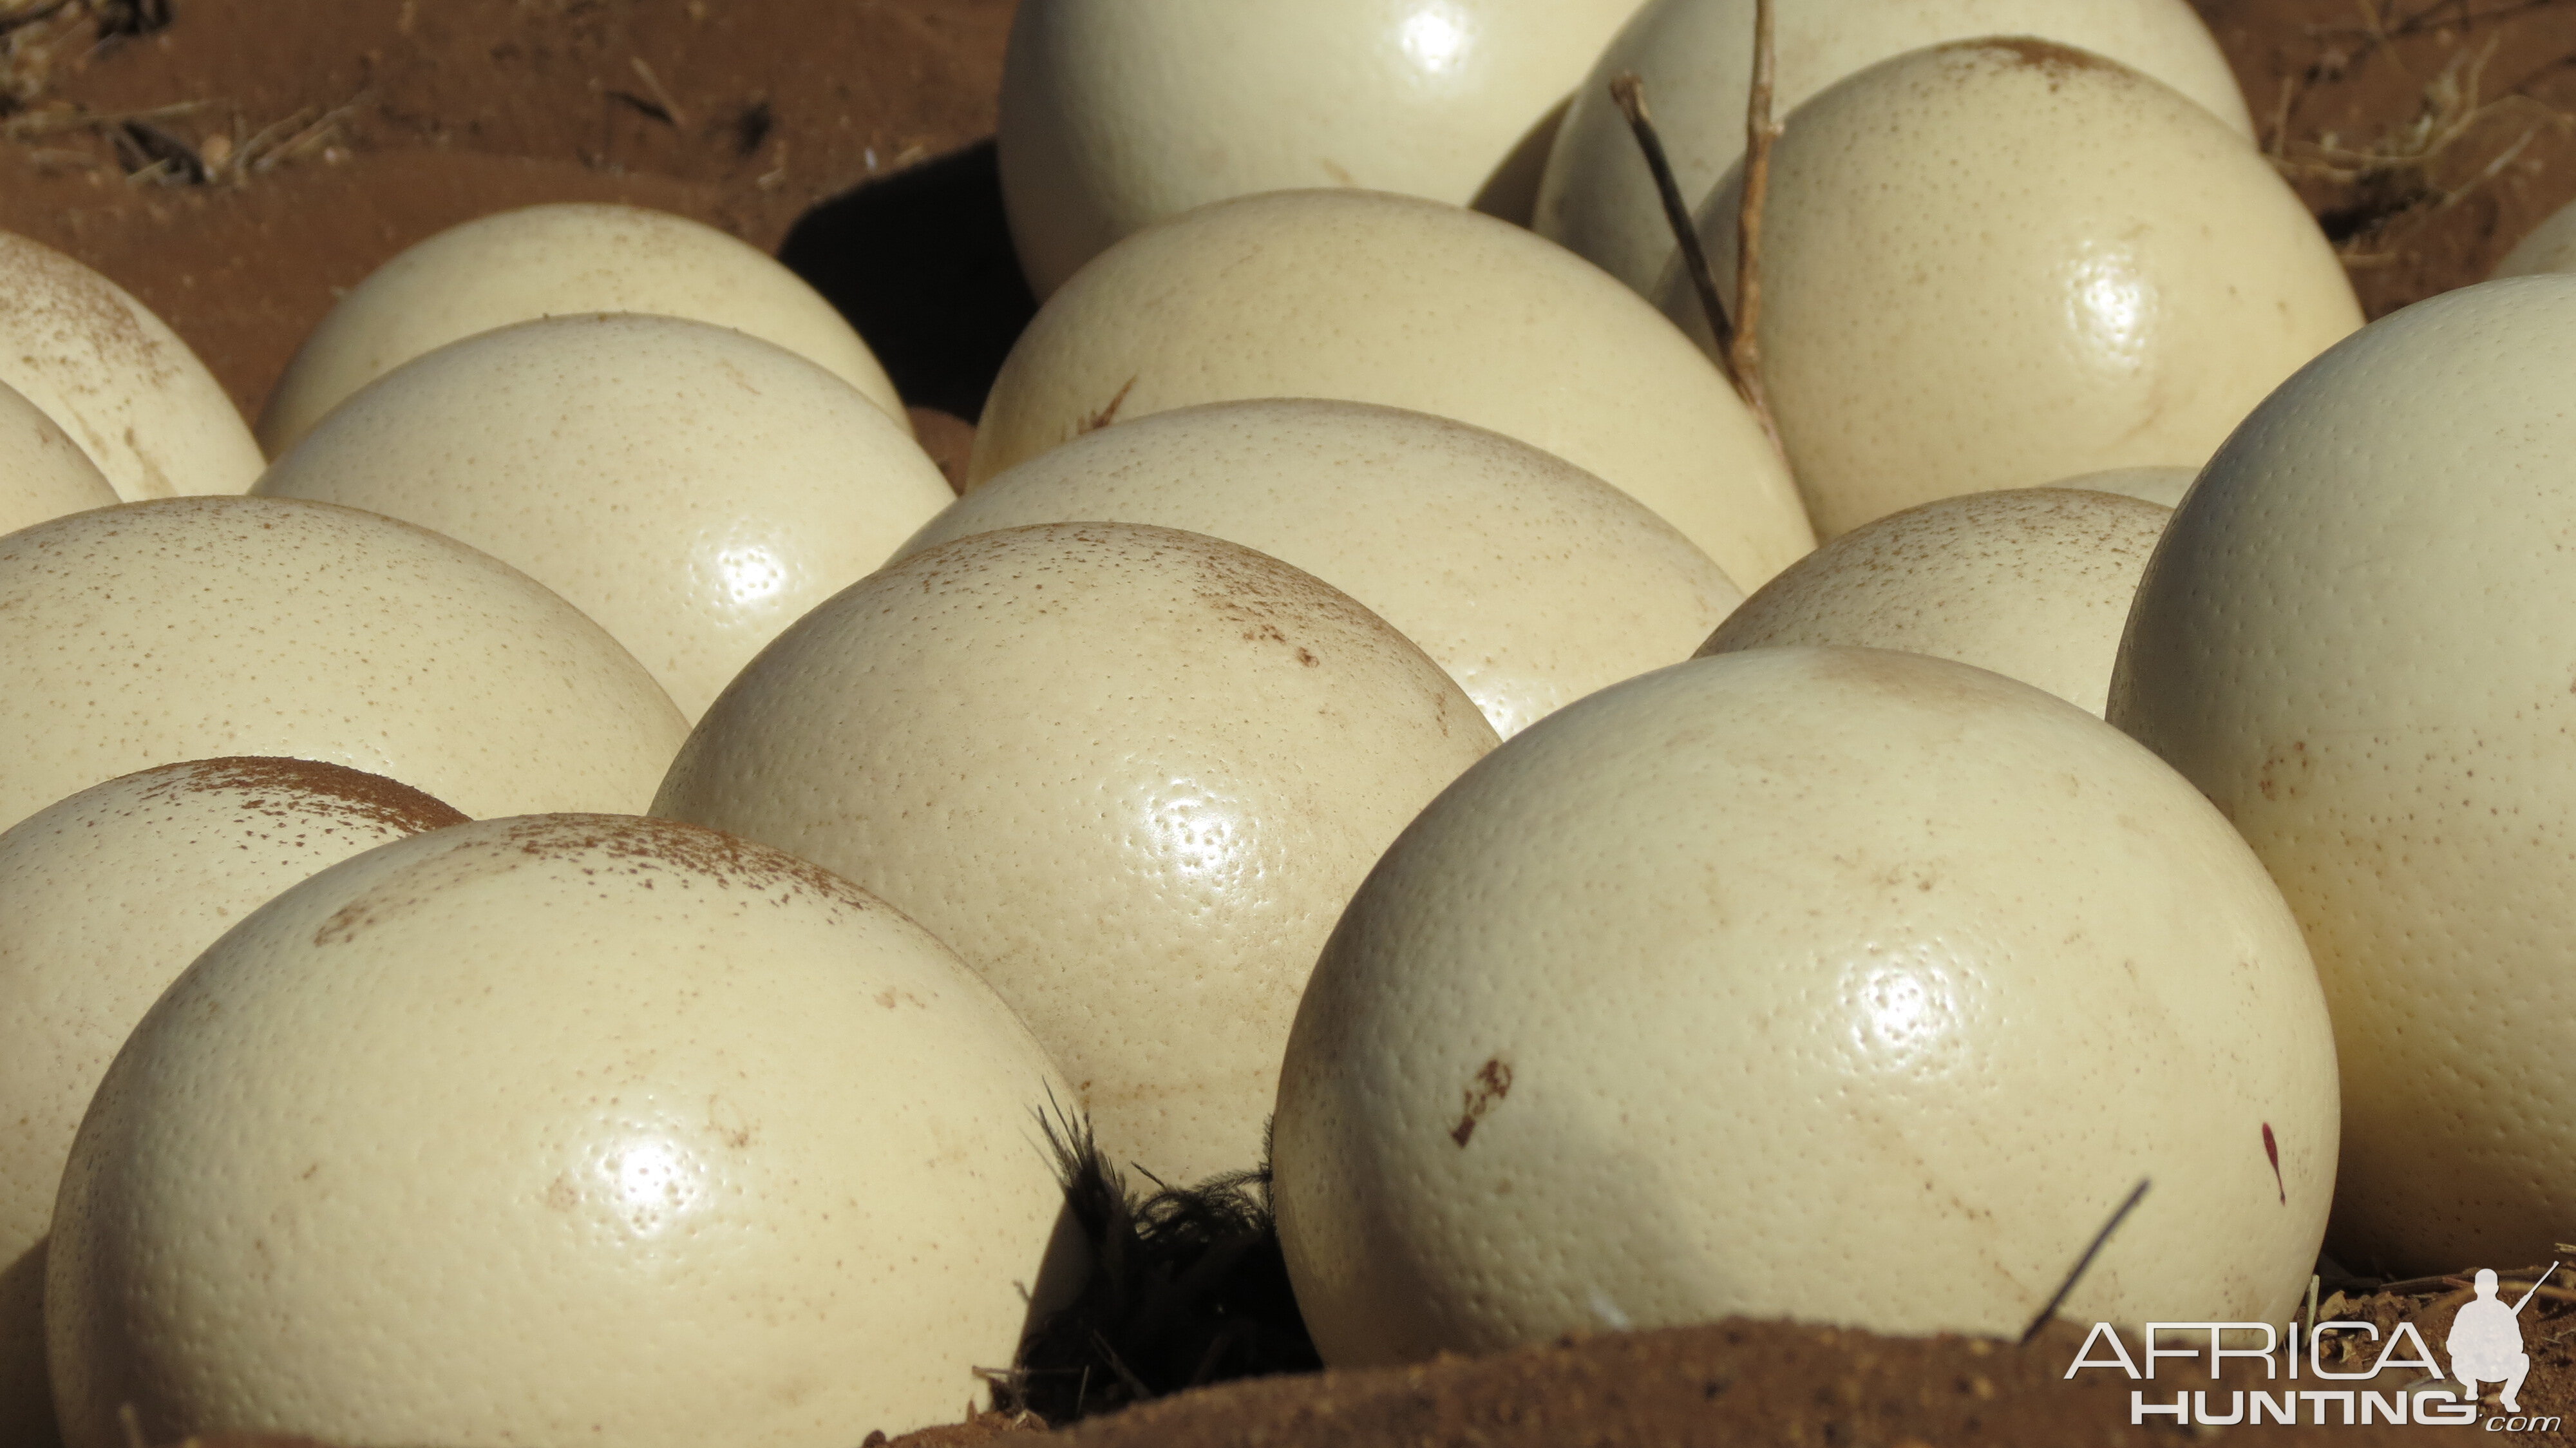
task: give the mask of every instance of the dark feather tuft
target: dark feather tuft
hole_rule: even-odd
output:
[[[1012,1371],[994,1376],[997,1408],[1031,1412],[1056,1425],[1195,1386],[1241,1378],[1316,1370],[1321,1364],[1294,1303],[1272,1215],[1267,1145],[1261,1169],[1220,1175],[1192,1187],[1172,1187],[1137,1169],[1156,1189],[1141,1200],[1100,1153],[1087,1121],[1058,1111],[1055,1119],[1040,1118],[1068,1203],[1092,1253],[1092,1271],[1078,1297],[1032,1330]]]

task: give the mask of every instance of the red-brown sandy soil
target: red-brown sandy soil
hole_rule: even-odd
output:
[[[1374,1448],[1609,1448],[1613,1445],[1847,1445],[1851,1448],[1946,1448],[2001,1444],[2133,1448],[2192,1440],[2160,1419],[2130,1426],[2130,1389],[2169,1403],[2177,1388],[2210,1388],[2206,1374],[2136,1385],[2113,1371],[2063,1376],[2082,1342],[2083,1332],[2061,1322],[2027,1348],[1969,1338],[1898,1339],[1816,1326],[1736,1320],[1708,1326],[1619,1335],[1420,1367],[1250,1381],[1168,1398],[1085,1423],[1064,1436],[1073,1448],[1243,1448],[1282,1443]],[[2309,1426],[2225,1429],[2226,1434],[2256,1442],[2396,1444],[2413,1428]]]
[[[1735,1320],[1698,1327],[1615,1335],[1410,1367],[1249,1380],[1176,1395],[1053,1433],[997,1415],[889,1440],[870,1435],[866,1448],[987,1448],[1056,1443],[1065,1448],[1771,1448],[1992,1448],[2138,1448],[2207,1441],[2355,1448],[2401,1448],[2430,1430],[2417,1426],[2313,1424],[2305,1406],[2299,1426],[2176,1429],[2161,1417],[2130,1425],[2131,1390],[2159,1403],[2212,1384],[2198,1365],[2164,1366],[2156,1383],[2133,1383],[2113,1371],[2064,1376],[2084,1333],[2061,1321],[2027,1347],[1968,1338],[1897,1339],[1818,1326]],[[2211,1405],[2224,1414],[2237,1388],[2319,1388],[2316,1381],[2265,1380],[2257,1367],[2228,1376]],[[198,1439],[192,1448],[319,1448],[289,1439]]]
[[[2552,212],[2576,199],[2576,7],[2565,0],[2194,0],[2232,60],[2263,143],[2337,242],[2367,312],[2373,318],[2444,290],[2485,280],[2502,255]]]
[[[2084,1344],[2085,1330],[2061,1318],[2026,1346],[1963,1337],[1899,1338],[1804,1324],[1743,1321],[1575,1340],[1478,1359],[1448,1358],[1417,1367],[1258,1379],[1186,1392],[1084,1422],[1053,1435],[1075,1448],[1604,1448],[1614,1445],[1833,1445],[1837,1448],[1968,1448],[1972,1445],[2139,1445],[2209,1438],[2326,1445],[2412,1442],[2439,1428],[2313,1424],[2314,1405],[2303,1407],[2299,1426],[2174,1429],[2164,1418],[2130,1426],[2130,1391],[2170,1404],[2178,1390],[2212,1388],[2200,1363],[2163,1364],[2156,1383],[2133,1383],[2113,1369],[2067,1373]],[[2545,1291],[2526,1311],[2525,1344],[2535,1363],[2519,1400],[2526,1413],[2565,1414],[2576,1405],[2576,1293]],[[2396,1283],[2404,1292],[2321,1302],[2321,1321],[2371,1321],[2386,1335],[2408,1320],[2438,1351],[2468,1286]],[[893,1439],[893,1448],[952,1448],[1026,1430],[991,1414],[974,1425]],[[2277,1391],[2330,1384],[2267,1378],[2261,1364],[2231,1364],[2225,1387]],[[2356,1335],[2330,1368],[2347,1373],[2367,1370],[2379,1350]],[[2576,1432],[2480,1434],[2484,1441],[2566,1444]],[[2209,1404],[2223,1416],[2230,1402],[2223,1390]],[[2379,1389],[2403,1386],[2396,1371]]]
[[[986,150],[1012,0],[763,0],[329,0],[133,0],[146,10],[167,4],[167,25],[149,34],[98,36],[96,22],[24,28],[19,42],[54,41],[18,66],[46,80],[14,114],[0,106],[0,225],[73,254],[131,290],[193,345],[248,415],[255,416],[295,347],[339,295],[404,246],[479,214],[546,201],[623,201],[684,213],[790,257],[860,323],[912,403],[972,416],[1002,351],[1031,306],[1011,264]],[[964,431],[952,422],[922,419],[935,456],[962,462]],[[904,179],[839,209],[817,205],[900,172]],[[1,17],[28,0],[0,0]]]
[[[25,24],[46,0],[0,0],[0,225],[68,251],[116,279],[172,323],[253,415],[304,333],[342,292],[402,247],[466,218],[541,200],[625,200],[690,214],[781,254],[848,311],[916,406],[926,443],[954,468],[994,367],[1032,305],[1010,266],[987,139],[1013,0],[93,0]],[[1906,1341],[1797,1325],[1733,1323],[1573,1342],[1412,1368],[1271,1378],[1197,1389],[1057,1431],[1080,1445],[1359,1445],[1818,1444],[1937,1448],[1953,1444],[2122,1444],[2181,1435],[2127,1424],[2127,1382],[2099,1372],[2064,1381],[2076,1334],[2062,1323],[2028,1349],[1956,1338]],[[2236,66],[2265,146],[2337,240],[2371,316],[2483,276],[2521,234],[2576,195],[2576,0],[2196,0]],[[2527,1408],[2563,1413],[2576,1406],[2576,1297],[2556,1293],[2534,1306]],[[2465,1289],[2436,1283],[2326,1307],[2385,1325],[2413,1316],[2437,1344]],[[1034,1422],[993,1416],[899,1440],[918,1448],[1042,1432]],[[2423,1429],[2204,1430],[2364,1446]]]

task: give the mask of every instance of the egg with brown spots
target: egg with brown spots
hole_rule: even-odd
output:
[[[1743,152],[1753,60],[1756,0],[1648,0],[1605,49],[1573,96],[1537,194],[1533,229],[1599,265],[1641,293],[1651,294],[1677,246],[1634,133],[1608,90],[1612,79],[1629,71],[1639,75],[1664,150],[1687,205],[1706,197]],[[1780,117],[1848,74],[1921,47],[1997,34],[2030,34],[2104,55],[2156,78],[2201,105],[2239,136],[2251,138],[2254,127],[2227,59],[2188,0],[1803,0],[1775,7],[1773,116]]]
[[[47,1230],[63,1168],[81,1117],[112,1057],[155,999],[200,952],[270,898],[335,862],[392,840],[466,821],[463,814],[399,782],[333,765],[291,759],[227,758],[160,766],[86,789],[0,833],[0,1120],[13,1124],[0,1138],[0,1441],[32,1446],[55,1441],[43,1353],[39,1295]]]
[[[1189,407],[1095,432],[1015,466],[948,507],[902,547],[902,556],[969,534],[1036,523],[1098,519],[1146,523],[1224,537],[1314,574],[1377,612],[1449,672],[1505,737],[1557,707],[1607,684],[1684,658],[1743,597],[1713,560],[1641,504],[1555,456],[1484,429],[1405,410],[1314,399],[1270,399]]]
[[[193,494],[240,493],[255,480],[263,463],[259,448],[227,394],[192,350],[160,318],[106,277],[72,258],[19,235],[0,231],[0,385],[12,389],[53,420],[94,463],[120,499],[130,501]]]
[[[1564,250],[1492,217],[1418,198],[1348,189],[1269,193],[1212,204],[1137,233],[1105,252],[1048,301],[1014,345],[993,386],[975,440],[968,487],[1087,432],[1193,404],[1272,397],[1318,397],[1406,408],[1481,426],[1564,458],[1651,508],[1715,560],[1740,587],[1753,588],[1814,546],[1815,537],[1784,467],[1751,414],[1715,367],[1645,301]]]
[[[120,499],[101,471],[52,419],[9,386],[0,383],[0,535],[65,514],[116,504]]]
[[[525,575],[465,545],[394,519],[331,504],[239,496],[158,500],[78,513],[0,537],[0,739],[0,829],[90,785],[160,763],[244,753],[316,759],[399,779],[481,817],[550,807],[639,808],[687,732],[685,722],[647,671],[596,624]]]
[[[1313,958],[1352,889],[1414,812],[1497,741],[1471,699],[1415,646],[1349,597],[1280,561],[1213,537],[1132,524],[1054,524],[978,534],[912,555],[853,587],[795,624],[717,700],[674,763],[653,810],[759,839],[851,876],[936,932],[1002,992],[1071,1075],[1108,1159],[1177,1182],[1257,1166],[1289,1021]]]
[[[2136,586],[2172,510],[2137,498],[2065,488],[2036,488],[1970,494],[1928,503],[1863,525],[1827,544],[1767,584],[1718,626],[1699,651],[1700,656],[1787,645],[1837,645],[1903,650],[1975,665],[2042,688],[2099,716]]]
[[[559,203],[520,208],[477,218],[431,236],[393,257],[346,294],[306,339],[278,382],[258,423],[258,439],[270,457],[280,456],[340,402],[383,374],[442,345],[494,328],[551,316],[623,311],[673,316],[732,328],[795,352],[845,380],[909,432],[904,404],[872,351],[829,302],[783,264],[723,231],[682,216],[638,207],[600,203]]]
[[[1760,256],[1762,374],[1789,460],[1823,539],[1916,503],[1972,491],[2045,485],[2082,472],[2141,465],[2198,466],[2275,384],[2362,323],[2352,287],[2318,224],[2265,157],[2194,101],[2137,71],[2086,51],[2029,38],[1992,38],[1917,50],[1845,78],[1796,109],[1773,153]],[[1699,209],[1698,226],[1723,293],[1732,298],[1740,164]],[[1657,285],[1666,313],[1706,339],[1698,296],[1676,264]]]
[[[2450,291],[2378,320],[2273,392],[2211,461],[2177,513],[2141,584],[2110,692],[2109,719],[2164,756],[2224,811],[2281,883],[2313,950],[2336,1021],[2348,1130],[2330,1248],[2338,1259],[2406,1275],[2553,1259],[2576,1221],[2576,979],[2567,867],[2576,821],[2576,501],[2568,476],[2575,454],[2576,276],[2541,273]]]
[[[1038,1119],[1070,1091],[1023,1024],[937,939],[865,891],[784,853],[690,825],[621,816],[555,815],[475,822],[381,847],[288,889],[202,955],[147,1015],[105,1076],[66,1168],[47,1274],[48,1343],[60,1413],[71,1448],[117,1448],[123,1404],[155,1442],[242,1424],[347,1443],[703,1445],[826,1448],[948,1420],[986,1391],[977,1369],[1009,1361],[1030,1316],[1055,1304],[1080,1262]]]
[[[2073,1321],[2287,1321],[2309,1281],[2336,1172],[2334,1036],[2297,924],[2251,852],[2189,782],[2107,724],[2040,690],[1952,661],[1871,649],[1782,647],[1691,661],[1600,691],[1515,736],[1435,800],[1369,874],[1323,952],[1294,1024],[1277,1102],[1274,1201],[1296,1299],[1327,1364],[1381,1364],[1736,1315],[1832,1322],[1892,1333],[2018,1334],[2142,1177],[2153,1185],[2064,1303]]]

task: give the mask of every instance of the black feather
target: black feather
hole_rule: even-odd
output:
[[[1092,1270],[1078,1296],[1031,1331],[1011,1372],[993,1376],[998,1408],[1031,1412],[1056,1425],[1199,1385],[1321,1367],[1290,1288],[1272,1211],[1267,1148],[1261,1169],[1217,1176],[1192,1187],[1172,1187],[1138,1170],[1156,1189],[1140,1202],[1119,1171],[1102,1157],[1086,1120],[1059,1114],[1041,1122],[1073,1215],[1091,1250]]]

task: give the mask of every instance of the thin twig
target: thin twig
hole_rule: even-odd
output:
[[[1752,399],[1734,368],[1732,353],[1734,330],[1691,214],[1647,106],[1641,78],[1631,70],[1614,77],[1610,83],[1611,95],[1627,120],[1653,178],[1669,226],[1676,240],[1684,267],[1696,291],[1709,326],[1718,363],[1749,407]]]
[[[2091,1265],[2109,1238],[2146,1195],[2150,1187],[2150,1179],[2142,1177],[2122,1203],[2096,1233],[2084,1252],[2048,1301],[2033,1318],[2019,1340],[2024,1346],[2033,1341],[2053,1317]]]
[[[1782,132],[1772,115],[1775,61],[1773,0],[1755,0],[1754,70],[1748,98],[1744,179],[1738,211],[1737,279],[1737,330],[1731,346],[1731,371],[1775,450],[1786,456],[1763,386],[1759,345],[1761,231],[1767,196],[1772,146]]]
[[[342,124],[372,93],[363,92],[347,104],[324,113],[292,135],[254,154],[254,145],[246,144],[240,154],[239,164],[245,172],[268,172],[282,162],[295,160],[319,147],[325,149]],[[306,113],[300,110],[289,122],[299,119]],[[254,143],[269,134],[264,130]]]
[[[2461,10],[2445,19],[2441,12],[2456,9],[2460,0],[2442,0],[2393,25],[2366,11],[2363,24],[2329,22],[2303,25],[2300,29],[2312,39],[2338,35],[2360,35],[2367,43],[2360,55],[2365,55],[2382,44],[2446,27],[2470,28],[2487,22],[2508,19],[2523,13],[2563,6],[2568,0],[2521,0],[2482,11]]]
[[[2466,1275],[2454,1273],[2423,1277],[2388,1283],[2373,1290],[2373,1293],[2404,1297],[2454,1293],[2473,1290],[2473,1282]],[[2576,1302],[2576,1290],[2544,1285],[2538,1280],[2541,1275],[2530,1269],[2498,1273],[2498,1290],[2531,1289],[2547,1300]]]
[[[255,162],[263,161],[284,142],[303,133],[313,109],[309,106],[262,127],[235,145],[232,161],[237,173],[247,175]]]
[[[2492,181],[2523,152],[2539,133],[2540,127],[2530,128],[2508,148],[2460,186],[2446,189],[2429,213],[2437,215],[2455,205],[2480,186]]]
[[[2264,154],[2278,164],[2285,160],[2290,115],[2296,103],[2302,78],[2301,73],[2293,72],[2283,77],[2271,124],[2269,142],[2264,148]]]
[[[2293,146],[2278,139],[2270,159],[2283,176],[2355,189],[2348,206],[2337,213],[2352,223],[2337,249],[2348,268],[2390,265],[2402,259],[2402,245],[2415,229],[2493,182],[2521,157],[2544,128],[2576,129],[2576,118],[2518,90],[2482,101],[2485,73],[2503,38],[2492,34],[2482,46],[2461,46],[2425,86],[2417,116],[2355,147],[2333,132]],[[2444,184],[2466,142],[2509,110],[2535,113],[2539,118],[2457,184]]]
[[[2341,146],[2339,133],[2331,132],[2306,146],[2319,160],[2304,160],[2276,154],[2275,165],[2289,176],[2352,184],[2387,175],[2408,175],[2427,179],[2433,167],[2482,120],[2507,108],[2526,107],[2565,127],[2572,117],[2530,96],[2512,92],[2485,103],[2478,100],[2485,68],[2495,49],[2492,42],[2480,52],[2461,51],[2427,87],[2423,104],[2414,120],[2390,128],[2364,149]],[[2423,180],[2422,189],[2433,190],[2428,179]]]
[[[51,110],[31,111],[0,121],[0,135],[12,139],[23,139],[80,130],[106,130],[134,123],[150,123],[196,113],[217,104],[210,101],[188,101],[131,112],[107,113]]]
[[[231,102],[199,100],[122,113],[94,113],[71,108],[35,110],[0,118],[0,141],[33,142],[54,135],[86,132],[102,136],[114,150],[116,164],[131,184],[239,185],[280,165],[328,148],[343,135],[345,123],[373,94],[363,90],[347,104],[327,112],[308,106],[249,133],[240,109]],[[212,109],[226,111],[226,125],[195,144],[160,123]],[[50,166],[104,165],[104,159],[68,151],[38,149],[31,152]]]
[[[688,123],[685,113],[647,62],[641,56],[630,56],[630,65],[666,113],[667,118],[676,129],[686,129]]]
[[[197,149],[169,131],[145,123],[130,122],[108,132],[113,145],[128,167],[128,181],[137,185],[149,181],[162,181],[168,184],[197,184],[209,179],[209,172]]]

